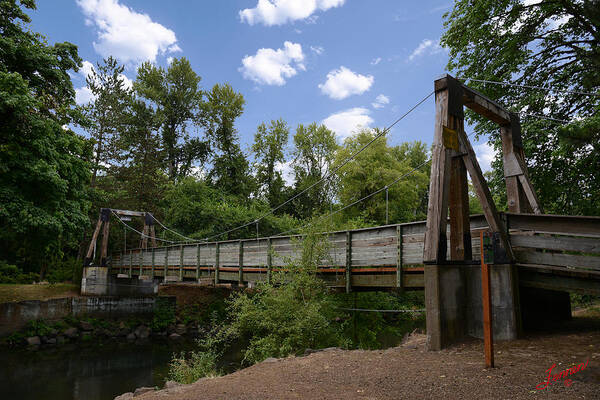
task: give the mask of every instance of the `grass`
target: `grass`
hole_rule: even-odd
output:
[[[55,284],[40,285],[26,284],[0,284],[0,303],[13,302],[17,302],[27,300],[44,300],[63,297],[73,297],[79,295],[79,286],[75,284],[61,283]]]

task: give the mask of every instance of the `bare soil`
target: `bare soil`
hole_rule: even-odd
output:
[[[63,283],[58,283],[56,284],[0,284],[0,303],[13,302],[17,302],[27,300],[46,300],[55,298],[72,297],[79,296],[79,286],[75,284]]]
[[[204,378],[193,384],[174,387],[144,394],[134,399],[294,399],[452,399],[516,399],[549,398],[600,399],[600,319],[584,315],[553,329],[553,333],[533,333],[515,341],[494,343],[495,368],[484,369],[483,341],[473,339],[439,352],[430,352],[425,349],[426,335],[410,335],[401,346],[381,351],[373,351],[328,349],[302,357],[291,357],[283,359],[271,359],[228,375],[216,378]],[[535,387],[546,379],[550,366],[557,364],[551,372],[556,373],[589,360],[586,369],[570,376],[573,382],[557,381],[540,391]]]

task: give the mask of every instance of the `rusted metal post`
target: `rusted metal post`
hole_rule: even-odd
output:
[[[486,256],[488,256],[485,251],[486,243],[484,243],[484,232],[480,231],[480,246],[482,289],[483,319],[484,348],[486,368],[494,368],[493,340],[492,321],[491,303],[490,282],[489,267],[487,263]]]

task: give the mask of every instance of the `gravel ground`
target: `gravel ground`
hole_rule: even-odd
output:
[[[530,399],[534,398],[575,399],[600,399],[600,329],[588,327],[587,331],[535,334],[516,341],[495,343],[495,369],[484,369],[483,344],[478,340],[470,340],[439,352],[428,352],[425,348],[425,335],[412,335],[401,346],[381,351],[347,351],[336,349],[325,350],[302,357],[291,357],[284,359],[270,359],[253,366],[219,378],[204,378],[193,384],[173,387],[136,396],[135,399],[295,399],[468,399]],[[556,363],[553,374],[588,360],[587,369],[570,376],[572,383],[555,382],[542,391],[535,387],[544,381],[548,374],[546,370]]]

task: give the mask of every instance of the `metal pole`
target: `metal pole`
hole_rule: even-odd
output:
[[[482,289],[483,319],[484,343],[484,348],[486,368],[494,368],[493,340],[492,319],[491,305],[490,282],[489,267],[485,259],[484,249],[486,245],[484,242],[484,232],[480,231],[480,246]],[[485,238],[489,238],[487,234]]]

